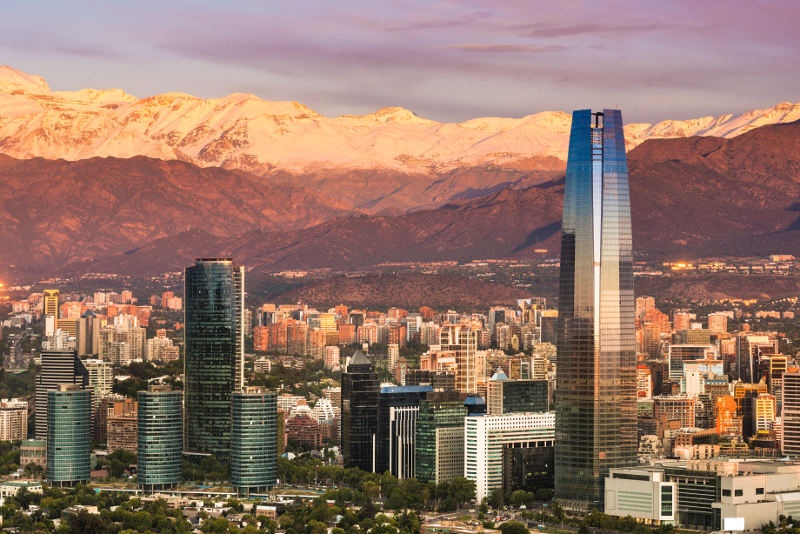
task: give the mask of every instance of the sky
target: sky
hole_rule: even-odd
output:
[[[70,0],[5,2],[0,23],[0,62],[45,78],[53,90],[120,88],[140,98],[175,91],[212,99],[236,92],[251,93],[270,101],[298,101],[327,116],[369,113],[386,106],[401,106],[429,119],[452,122],[487,116],[520,117],[541,111],[612,107],[622,109],[626,122],[650,122],[734,113],[769,107],[783,101],[800,102],[800,0],[585,0],[404,0],[400,1],[264,0]]]

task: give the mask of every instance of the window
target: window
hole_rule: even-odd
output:
[[[731,496],[731,491],[727,489],[723,489],[722,492],[722,496],[727,496],[727,497]]]
[[[743,496],[743,490],[741,489],[737,489],[734,491],[734,495],[737,497]]]
[[[758,495],[764,495],[765,493],[765,489],[763,488],[756,488],[755,492],[757,496]]]

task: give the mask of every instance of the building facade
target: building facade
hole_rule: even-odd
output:
[[[138,391],[138,483],[146,492],[174,488],[181,480],[183,434],[182,429],[182,408],[183,392],[173,391],[167,386],[150,386],[147,391]]]
[[[378,427],[377,441],[378,445],[378,457],[377,472],[381,473],[387,470],[398,479],[407,479],[415,476],[416,447],[416,426],[420,403],[426,394],[433,391],[432,385],[424,386],[388,386],[382,388],[379,398]]]
[[[231,397],[233,392],[241,389],[244,383],[244,337],[243,322],[244,300],[244,268],[234,264],[230,258],[216,259],[197,259],[195,266],[185,269],[185,427],[185,451],[192,453],[211,453],[226,457],[230,452],[231,428]]]
[[[246,391],[234,393],[232,409],[233,426],[231,454],[231,483],[240,494],[247,495],[253,492],[265,492],[276,484],[277,466],[277,403],[275,394],[258,387],[248,387]]]
[[[75,351],[46,350],[41,353],[41,369],[37,378],[35,404],[35,438],[42,440],[47,439],[47,428],[48,418],[47,404],[49,391],[57,390],[60,384],[77,384],[83,387],[88,385],[88,372]]]
[[[429,393],[421,400],[416,428],[416,478],[421,481],[438,483],[464,476],[464,421],[467,414],[462,395],[452,390]]]
[[[478,501],[489,496],[492,490],[504,487],[504,453],[510,448],[538,448],[542,454],[552,454],[553,443],[555,435],[555,413],[520,413],[491,416],[487,415],[469,416],[465,418],[464,441],[465,445],[464,460],[464,476],[476,483],[476,497]]]
[[[627,166],[621,113],[617,109],[594,113],[588,109],[573,112],[564,197],[558,317],[558,368],[555,464],[555,496],[566,508],[578,510],[602,509],[603,481],[611,468],[635,465],[637,461],[635,304],[634,300],[630,203]]]
[[[91,391],[82,389],[80,385],[72,384],[63,384],[56,390],[48,390],[47,433],[47,458],[46,477],[48,482],[55,485],[72,485],[82,482],[88,482],[90,478],[91,430]]]
[[[341,433],[342,453],[346,467],[358,467],[369,472],[374,472],[377,460],[377,446],[379,381],[372,364],[361,351],[356,350],[342,375],[341,398]]]

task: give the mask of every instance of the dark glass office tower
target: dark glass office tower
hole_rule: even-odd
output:
[[[358,467],[368,472],[374,472],[377,460],[377,448],[379,381],[372,364],[361,351],[356,350],[345,371],[342,375],[341,408],[342,419],[341,428],[342,453],[346,467]]]
[[[601,114],[579,109],[573,113],[564,198],[560,276],[557,367],[555,462],[555,497],[567,508],[576,510],[603,509],[603,478],[610,468],[635,465],[637,460],[635,357],[635,308],[633,282],[629,185],[621,114],[619,110],[604,110]]]
[[[184,443],[185,451],[191,453],[210,453],[225,457],[230,454],[231,426],[231,395],[243,387],[244,330],[243,326],[244,298],[244,268],[234,264],[230,258],[217,259],[198,259],[193,267],[187,267],[185,274],[185,410]]]
[[[433,387],[429,385],[419,385],[415,386],[388,386],[381,389],[379,397],[377,442],[378,446],[376,471],[380,473],[388,471],[398,479],[407,479],[415,476],[416,440],[416,425],[419,412],[420,401],[429,393],[433,393]]]
[[[35,437],[40,440],[47,440],[48,410],[48,392],[58,390],[60,384],[76,384],[84,388],[88,385],[89,374],[83,363],[78,357],[77,351],[69,350],[43,350],[41,356],[41,368],[37,378],[35,393]]]

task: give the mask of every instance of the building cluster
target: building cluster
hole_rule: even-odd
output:
[[[151,298],[150,305],[185,310],[183,392],[153,385],[134,400],[110,395],[114,367],[139,359],[170,361],[179,355],[163,329],[148,341],[143,334],[150,307],[136,306],[131,294],[96,294],[90,299],[60,303],[58,291],[44,291],[39,307],[48,327],[36,392],[35,440],[23,441],[22,458],[44,466],[50,483],[69,484],[88,480],[91,433],[111,449],[137,450],[139,485],[151,491],[175,486],[180,480],[181,457],[215,456],[231,462],[231,483],[240,494],[261,493],[276,484],[276,457],[289,444],[313,450],[338,441],[344,466],[438,483],[464,477],[474,482],[478,501],[496,492],[554,487],[555,499],[566,509],[585,512],[593,508],[648,523],[717,530],[752,529],[800,510],[800,410],[800,370],[792,355],[782,353],[780,333],[751,331],[735,309],[698,317],[689,310],[660,311],[652,297],[633,298],[634,269],[627,170],[621,115],[618,110],[574,112],[565,184],[558,310],[547,309],[544,299],[521,299],[515,307],[493,307],[485,314],[391,308],[385,313],[339,306],[323,311],[300,304],[263,304],[251,317],[245,305],[245,269],[228,258],[202,258],[186,269],[183,301],[170,292]],[[328,369],[342,371],[340,388],[332,384],[312,407],[304,397],[247,386],[244,347],[251,327],[256,352],[274,352],[321,360]],[[21,402],[11,399],[0,405],[0,431],[26,434],[19,421]],[[273,366],[269,356],[258,354],[253,371],[268,374]],[[406,345],[428,346],[418,359],[404,356]],[[354,343],[362,348],[343,359],[343,348]]]

